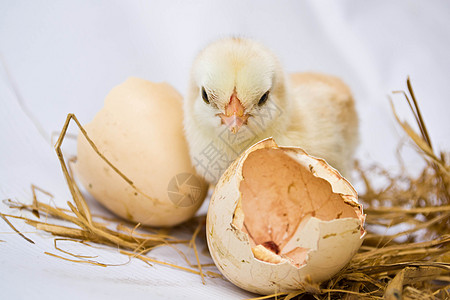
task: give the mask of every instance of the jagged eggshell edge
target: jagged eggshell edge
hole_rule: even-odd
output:
[[[280,292],[288,292],[301,288],[301,283],[306,281],[319,282],[329,279],[343,268],[351,259],[360,247],[365,233],[363,228],[364,218],[362,207],[357,201],[357,196],[356,192],[349,182],[323,160],[310,156],[303,150],[297,147],[278,147],[273,139],[269,138],[261,141],[252,146],[230,165],[219,181],[212,196],[208,212],[206,229],[208,246],[213,260],[224,276],[234,284],[248,291],[260,294],[270,294]],[[313,217],[308,220],[302,232],[305,239],[301,243],[310,245],[311,249],[308,253],[306,264],[298,268],[287,261],[277,264],[268,263],[255,258],[251,250],[248,235],[237,228],[233,223],[234,214],[241,197],[239,188],[242,178],[242,166],[250,153],[263,148],[279,148],[300,163],[315,170],[314,175],[325,179],[331,183],[333,192],[342,194],[345,201],[355,206],[359,219],[353,218],[338,219],[330,221],[323,221]]]

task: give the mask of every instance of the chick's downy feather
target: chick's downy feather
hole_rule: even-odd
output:
[[[184,104],[184,125],[192,162],[198,173],[214,185],[228,166],[238,155],[255,142],[272,136],[279,145],[299,146],[312,155],[323,158],[345,176],[349,174],[353,161],[353,156],[358,140],[358,120],[352,96],[348,87],[336,77],[315,73],[300,73],[285,75],[277,58],[271,51],[253,40],[237,38],[228,38],[212,43],[203,50],[194,61],[192,68],[188,94]]]

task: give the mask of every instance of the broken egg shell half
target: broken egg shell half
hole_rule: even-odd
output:
[[[266,139],[252,146],[233,162],[219,180],[211,200],[207,217],[207,239],[210,252],[215,263],[225,277],[238,286],[248,291],[260,294],[268,294],[291,291],[300,289],[305,282],[319,283],[330,278],[342,269],[351,259],[361,246],[365,232],[363,228],[365,218],[361,206],[357,201],[357,193],[349,182],[323,160],[311,156],[298,147],[278,147],[273,139]]]
[[[134,187],[127,182],[94,151],[83,135],[79,132],[77,147],[77,161],[75,165],[76,174],[84,186],[94,198],[114,213],[128,220],[151,226],[174,226],[191,218],[205,199],[208,186],[195,172],[188,154],[188,147],[183,131],[182,97],[173,87],[166,83],[155,83],[137,78],[130,78],[123,83],[112,89],[105,99],[104,105],[92,121],[84,126],[87,133],[101,153],[121,172],[132,181]]]

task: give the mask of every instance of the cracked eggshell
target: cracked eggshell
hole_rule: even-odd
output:
[[[364,234],[364,217],[361,206],[357,201],[357,194],[349,182],[323,160],[310,156],[298,147],[278,147],[272,139],[266,139],[252,146],[230,165],[219,181],[212,196],[207,217],[207,239],[210,252],[216,265],[227,279],[243,289],[260,294],[267,294],[292,291],[301,288],[302,282],[319,282],[329,279],[346,265],[361,246]]]
[[[196,176],[188,154],[188,148],[183,132],[182,96],[167,83],[156,83],[136,78],[130,78],[110,91],[105,100],[104,106],[90,123],[85,126],[86,131],[101,153],[119,170],[132,181],[139,191],[133,188],[97,155],[80,132],[78,137],[76,170],[78,177],[86,189],[102,204],[116,214],[131,221],[153,226],[174,226],[192,217],[203,202],[207,191],[207,186],[203,180]]]

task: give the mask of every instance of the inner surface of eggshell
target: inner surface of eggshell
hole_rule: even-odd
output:
[[[325,221],[346,218],[359,218],[353,206],[345,202],[341,195],[333,192],[331,184],[324,179],[314,176],[310,170],[285,153],[282,149],[272,148],[266,148],[257,150],[249,154],[243,165],[242,171],[243,179],[240,183],[241,200],[236,209],[234,221],[241,220],[233,224],[248,235],[254,256],[259,259],[268,262],[279,263],[287,259],[298,267],[305,263],[309,248],[293,247],[291,242],[287,248],[286,246],[294,234],[312,217]]]

